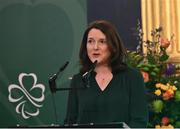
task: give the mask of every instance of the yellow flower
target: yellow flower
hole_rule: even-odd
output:
[[[170,124],[166,126],[164,125],[161,126],[162,129],[174,129],[174,127]]]
[[[174,86],[171,86],[173,91],[176,91],[177,89],[177,87],[173,85]]]
[[[157,91],[156,89],[154,93],[158,96],[162,95],[161,94],[161,90],[157,89]]]
[[[162,125],[155,125],[155,128],[158,129],[158,128],[163,129],[174,129],[174,127],[170,124],[166,126],[167,125],[164,125],[160,126]]]
[[[165,91],[169,89],[169,87],[165,85],[162,84],[160,88]]]
[[[174,129],[174,127],[170,124],[169,123],[168,128],[170,128]]]
[[[161,83],[157,83],[156,86],[156,88],[160,88],[162,84]]]
[[[171,86],[169,83],[166,84],[168,87]]]
[[[159,125],[155,125],[155,128],[161,128],[161,126]]]

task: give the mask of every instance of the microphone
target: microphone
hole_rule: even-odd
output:
[[[57,77],[60,73],[60,72],[64,71],[64,70],[67,66],[69,63],[69,61],[66,62],[66,63],[59,68],[58,72],[51,77],[50,76],[50,80],[57,79]]]
[[[83,74],[82,77],[83,81],[85,84],[88,89],[90,86],[90,82],[89,77],[90,79],[91,74],[94,70],[98,61],[96,60],[95,60],[91,67],[91,69]]]
[[[51,92],[54,93],[57,91],[56,84],[56,82],[55,82],[58,76],[61,72],[65,70],[65,69],[69,63],[69,61],[68,61],[63,65],[61,66],[57,73],[50,77],[49,80],[49,84]]]
[[[95,69],[97,62],[97,60],[95,60],[91,67],[92,67],[89,71],[85,72],[82,76],[84,78]]]

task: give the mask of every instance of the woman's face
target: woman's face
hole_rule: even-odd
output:
[[[88,34],[87,41],[87,53],[89,58],[93,63],[96,59],[98,62],[98,64],[108,64],[111,53],[110,52],[107,41],[106,36],[98,29],[97,29],[94,28],[90,30]]]

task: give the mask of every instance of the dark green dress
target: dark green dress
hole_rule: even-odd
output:
[[[90,88],[84,88],[77,90],[78,89],[71,90],[69,94],[67,114],[66,119],[66,123],[77,123],[81,124],[92,123],[97,123],[120,122],[125,122],[128,126],[133,127],[146,127],[147,122],[148,118],[148,112],[145,92],[145,88],[144,84],[143,79],[140,73],[134,69],[128,67],[125,71],[113,74],[113,78],[108,85],[104,91],[101,91],[95,79],[95,71],[90,77]],[[73,77],[71,84],[71,87],[76,88],[86,87],[86,84],[82,80],[81,74],[78,74]]]

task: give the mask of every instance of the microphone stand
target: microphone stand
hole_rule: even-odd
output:
[[[54,126],[58,126],[58,121],[57,110],[55,100],[55,95],[56,91],[65,91],[74,90],[81,89],[85,89],[86,87],[71,88],[70,87],[66,88],[67,87],[61,88],[56,88],[56,79],[49,79],[49,84],[52,95],[53,106],[54,110],[55,120],[55,125],[53,123],[53,127]]]
[[[83,78],[87,79],[87,87],[78,87],[74,88],[70,87],[66,88],[67,87],[61,88],[57,88],[56,84],[56,80],[59,74],[66,68],[69,63],[70,62],[67,62],[60,68],[58,72],[49,78],[49,84],[52,95],[53,103],[53,105],[55,117],[56,126],[58,121],[56,120],[58,119],[57,116],[57,112],[55,100],[54,93],[56,93],[56,91],[64,91],[68,90],[66,91],[70,90],[85,89],[90,87],[90,85],[89,78],[91,73],[95,68],[97,63],[97,59],[93,64],[91,69],[83,75]]]
[[[55,101],[55,97],[53,96],[55,96],[53,92],[52,97],[53,105],[55,118],[55,126],[59,124],[57,124],[58,122],[57,119],[58,121],[57,110]]]
[[[97,60],[95,60],[91,67],[92,67],[90,70],[82,75],[84,82],[87,88],[90,88],[90,80],[89,79],[96,66],[97,62]]]
[[[59,74],[63,71],[64,71],[64,70],[67,66],[69,64],[68,60],[59,70],[58,72],[49,78],[49,84],[50,90],[52,94],[52,98],[54,111],[55,119],[55,126],[59,125],[57,124],[58,122],[57,112],[55,100],[54,93],[56,93],[56,91],[60,89],[56,88],[56,80]]]

